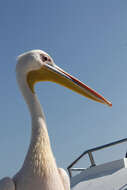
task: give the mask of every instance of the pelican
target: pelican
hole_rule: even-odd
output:
[[[57,168],[56,162],[51,149],[50,142],[46,125],[45,117],[42,109],[36,94],[34,87],[37,82],[44,81],[51,81],[57,83],[70,89],[88,98],[101,103],[111,106],[112,104],[107,100],[95,91],[87,86],[83,83],[63,70],[55,64],[52,58],[45,52],[41,50],[32,50],[23,54],[18,57],[18,62],[16,66],[16,76],[19,87],[25,100],[29,110],[31,117],[32,126],[32,130],[31,139],[28,151],[21,169],[19,171],[13,178],[7,177],[0,180],[0,190],[70,190],[70,185],[69,178],[65,170],[61,168]]]

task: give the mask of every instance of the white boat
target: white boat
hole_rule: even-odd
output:
[[[124,139],[117,141],[98,147],[93,148],[86,151],[77,158],[73,163],[68,166],[69,176],[70,174],[71,185],[71,189],[74,190],[127,190],[127,158],[124,158],[106,163],[98,165],[96,165],[92,154],[94,152],[117,144],[122,143],[127,141],[127,137],[126,139]],[[89,168],[76,168],[72,167],[85,155],[88,154],[90,159],[91,165]],[[76,174],[74,177],[72,174],[72,172]],[[81,172],[77,174],[76,173],[76,172]]]

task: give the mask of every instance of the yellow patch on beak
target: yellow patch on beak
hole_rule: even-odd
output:
[[[35,93],[34,89],[34,85],[38,82],[45,81],[46,79],[47,71],[46,73],[45,69],[41,69],[37,70],[31,71],[27,74],[27,81],[28,85],[32,92],[33,93]]]
[[[35,93],[34,88],[34,87],[37,82],[46,81],[50,81],[60,84],[64,86],[66,86],[66,82],[64,80],[63,76],[62,76],[59,74],[46,68],[47,67],[42,67],[41,69],[37,70],[30,71],[27,75],[27,82],[30,89],[31,89],[32,93]]]

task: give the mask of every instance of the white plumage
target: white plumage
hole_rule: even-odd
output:
[[[53,155],[51,147],[45,120],[44,114],[42,110],[36,94],[34,90],[34,86],[36,82],[43,81],[50,81],[58,83],[78,93],[96,101],[111,106],[111,103],[104,98],[96,92],[84,84],[55,65],[52,59],[48,54],[43,51],[39,50],[33,50],[18,57],[18,63],[16,67],[16,72],[18,84],[23,96],[29,109],[31,115],[32,125],[32,129],[31,140],[27,154],[22,167],[18,173],[11,179],[7,177],[0,181],[0,190],[70,190],[70,185],[69,178],[66,172],[62,169],[57,167],[55,159]]]

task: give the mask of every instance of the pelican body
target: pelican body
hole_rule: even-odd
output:
[[[55,82],[72,90],[88,98],[101,103],[111,106],[111,103],[99,94],[74,77],[69,74],[56,65],[53,60],[48,54],[41,50],[33,50],[23,54],[18,57],[18,62],[16,66],[16,75],[18,84],[24,98],[28,107],[31,117],[32,126],[31,139],[28,151],[21,169],[12,179],[8,177],[4,178],[0,180],[0,190],[70,190],[70,185],[69,178],[67,174],[64,169],[58,168],[54,157],[52,151],[49,138],[44,114],[36,94],[34,87],[37,82],[44,81],[50,81]]]

